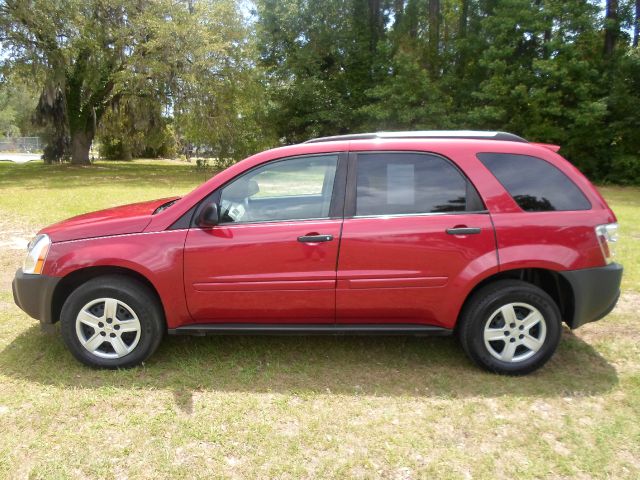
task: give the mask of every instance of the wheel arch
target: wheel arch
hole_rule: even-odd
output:
[[[458,320],[473,295],[479,290],[487,285],[499,280],[510,279],[517,279],[534,285],[540,288],[552,297],[559,309],[563,320],[570,326],[572,325],[575,309],[575,298],[573,290],[569,282],[557,271],[541,268],[517,268],[498,272],[483,279],[475,285],[467,295],[458,315]],[[460,322],[456,321],[456,331]]]
[[[166,326],[166,311],[157,289],[149,279],[137,271],[128,268],[115,266],[95,266],[78,269],[64,276],[57,285],[54,291],[51,304],[51,314],[52,323],[59,322],[62,307],[69,296],[74,290],[87,281],[97,277],[108,275],[122,275],[138,281],[148,287],[152,292],[161,308],[163,316],[163,320]]]

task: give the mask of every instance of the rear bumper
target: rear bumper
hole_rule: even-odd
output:
[[[574,309],[572,317],[565,319],[570,328],[575,329],[586,323],[596,321],[604,317],[614,309],[620,295],[620,287],[623,270],[622,264],[613,263],[603,267],[558,272],[568,281],[572,288],[574,297]]]
[[[50,324],[54,322],[52,315],[52,304],[53,294],[60,278],[42,275],[24,274],[20,268],[16,273],[12,285],[14,301],[25,313],[45,324]]]

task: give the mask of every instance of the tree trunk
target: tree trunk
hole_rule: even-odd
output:
[[[121,150],[122,160],[129,161],[133,159],[133,151],[132,146],[128,140],[128,138],[124,138],[126,139],[121,140]]]
[[[639,43],[640,29],[640,0],[636,0],[635,5],[634,31],[633,38],[633,46],[637,48]]]
[[[429,0],[429,36],[428,34],[429,42],[429,67],[431,75],[435,76],[437,72],[438,59],[439,55],[440,25],[440,0]]]
[[[605,32],[604,53],[605,57],[611,57],[613,53],[619,33],[620,27],[618,17],[618,0],[607,0],[606,5]]]
[[[404,11],[404,0],[394,0],[393,5],[394,5],[393,9],[394,15],[394,24],[393,28],[396,32],[399,25],[400,25]]]
[[[87,165],[90,164],[89,153],[93,138],[93,134],[91,132],[81,131],[77,131],[72,134],[71,143],[71,164]]]
[[[461,6],[461,10],[459,22],[459,35],[458,33],[460,39],[465,39],[467,35],[467,30],[469,11],[469,0],[462,0]]]
[[[467,59],[465,54],[468,48],[466,43],[469,11],[469,0],[462,0],[460,17],[459,20],[459,26],[457,48],[457,71],[460,78],[464,77],[465,68]]]
[[[382,20],[382,10],[380,0],[368,0],[369,28],[370,31],[369,50],[372,54],[376,52],[379,40],[384,32],[384,24]]]

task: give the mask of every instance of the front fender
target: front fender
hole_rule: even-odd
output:
[[[191,320],[187,309],[183,284],[183,248],[187,230],[174,230],[105,237],[54,243],[51,247],[45,263],[44,274],[56,277],[64,277],[79,270],[92,267],[117,267],[133,271],[146,278],[156,290],[162,302],[169,328],[174,328]]]

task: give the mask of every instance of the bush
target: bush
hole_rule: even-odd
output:
[[[633,155],[622,155],[612,160],[610,173],[606,178],[607,182],[624,185],[640,185],[640,157]]]

